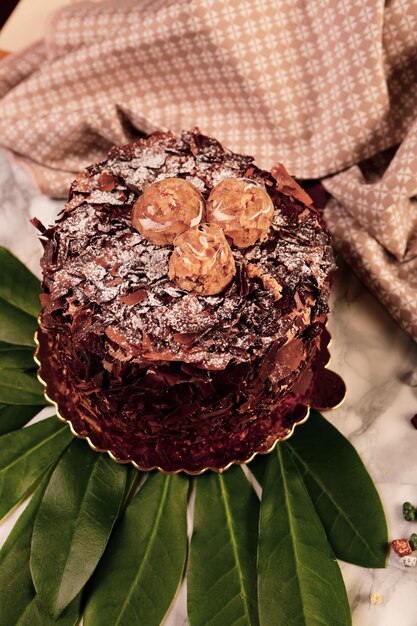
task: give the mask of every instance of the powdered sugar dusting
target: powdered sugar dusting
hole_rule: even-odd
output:
[[[292,199],[276,193],[274,198],[276,209],[272,228],[266,240],[245,250],[233,249],[238,276],[223,295],[205,297],[189,295],[168,280],[168,265],[172,247],[153,246],[131,227],[130,218],[133,202],[147,185],[161,179],[180,175],[196,185],[206,198],[214,184],[230,176],[252,178],[261,184],[270,184],[268,174],[254,168],[250,158],[226,152],[213,140],[209,145],[192,148],[194,137],[185,132],[180,140],[156,139],[140,151],[134,146],[114,149],[108,162],[90,168],[91,186],[84,176],[79,186],[82,192],[73,191],[71,206],[51,235],[56,243],[57,259],[49,266],[45,263],[45,283],[53,298],[71,298],[71,315],[78,309],[94,307],[94,318],[113,330],[105,342],[121,341],[117,349],[112,346],[112,355],[134,358],[124,345],[132,345],[135,360],[160,357],[161,361],[178,360],[213,369],[223,368],[231,361],[248,361],[265,353],[275,340],[284,340],[297,327],[300,333],[306,321],[311,319],[316,300],[311,293],[326,292],[319,305],[323,311],[327,297],[329,272],[334,268],[327,235],[313,212],[301,213],[295,221]],[[277,302],[260,279],[249,279],[246,272],[247,263],[254,263],[275,279],[282,289],[283,297]],[[111,191],[100,190],[100,174],[104,170],[108,181],[116,180]],[[294,294],[300,293],[302,304],[300,311],[293,303]]]

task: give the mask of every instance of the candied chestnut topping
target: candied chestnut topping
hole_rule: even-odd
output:
[[[229,284],[236,272],[235,264],[231,249],[220,227],[214,224],[200,224],[199,226],[193,227],[176,237],[174,241],[174,250],[169,263],[169,278],[175,281],[179,287],[188,291],[193,291],[201,295],[214,295],[223,291]]]
[[[132,225],[150,242],[156,245],[165,245],[172,244],[176,236],[190,227],[195,226],[202,220],[204,201],[199,191],[192,183],[180,178],[166,178],[152,184],[143,192],[135,203],[132,214]]]
[[[218,224],[237,248],[246,248],[253,245],[259,240],[265,239],[271,226],[274,215],[274,203],[264,188],[252,180],[243,178],[226,178],[214,187],[209,196],[207,204],[207,222]]]

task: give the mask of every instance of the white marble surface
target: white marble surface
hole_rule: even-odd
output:
[[[396,325],[384,310],[345,266],[340,272],[333,294],[330,327],[333,336],[332,351],[332,368],[344,377],[349,392],[342,407],[326,415],[352,442],[361,455],[379,490],[388,519],[390,538],[407,537],[413,532],[417,532],[417,524],[406,523],[401,517],[401,503],[406,500],[417,502],[417,431],[410,423],[410,419],[417,411],[417,387],[412,387],[404,382],[405,375],[417,367],[417,350],[415,345]],[[395,555],[391,553],[386,570],[369,570],[341,563],[342,570],[352,608],[354,626],[417,626],[417,569],[407,569],[400,566]],[[7,246],[35,272],[39,274],[38,263],[41,250],[34,229],[27,221],[34,214],[46,224],[51,223],[62,204],[39,195],[25,172],[11,163],[4,153],[0,152],[0,243]],[[186,590],[183,584],[176,602],[166,621],[166,626],[186,626],[185,614]],[[16,511],[0,525],[0,544],[4,541],[20,511]],[[382,597],[381,605],[370,604],[370,593],[379,593]]]

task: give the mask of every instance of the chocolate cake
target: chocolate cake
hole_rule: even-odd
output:
[[[77,435],[88,438],[97,449],[110,451],[117,460],[132,461],[143,469],[158,467],[166,471],[200,472],[206,468],[222,469],[232,462],[245,462],[257,451],[266,452],[278,438],[285,438],[304,415],[314,393],[315,372],[323,368],[322,346],[331,284],[335,270],[329,234],[311,200],[280,164],[268,172],[255,167],[252,157],[232,153],[197,129],[175,136],[169,132],[158,132],[125,146],[111,149],[106,160],[82,171],[71,186],[68,202],[53,227],[45,229],[36,219],[44,249],[38,359],[49,396],[58,403],[61,416],[70,421]]]

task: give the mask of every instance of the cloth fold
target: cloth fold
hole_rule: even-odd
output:
[[[254,154],[257,164],[268,169],[282,161],[291,173],[301,179],[320,179],[332,198],[324,211],[330,228],[345,258],[406,331],[417,340],[416,264],[417,250],[416,219],[417,167],[417,4],[412,0],[371,0],[365,3],[323,0],[307,3],[303,0],[243,0],[238,3],[225,0],[108,0],[98,3],[78,2],[58,11],[51,18],[44,40],[0,63],[0,142],[28,166],[45,194],[63,196],[75,174],[89,163],[103,159],[109,148],[159,128],[177,131],[195,126],[237,152]]]

